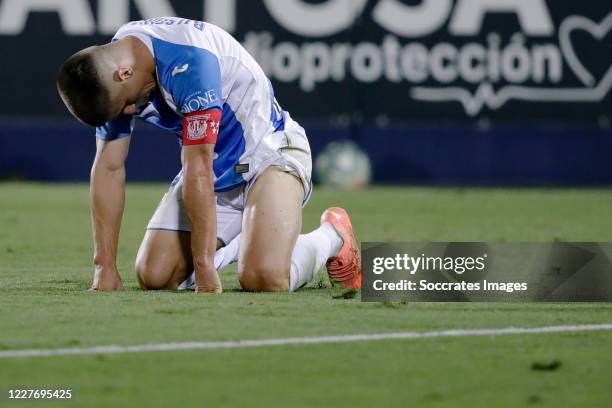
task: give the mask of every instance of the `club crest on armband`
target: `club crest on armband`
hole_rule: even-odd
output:
[[[187,120],[187,140],[200,140],[206,137],[210,115],[206,114],[201,115],[197,115],[189,116]]]

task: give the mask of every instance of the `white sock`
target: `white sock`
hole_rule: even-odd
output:
[[[231,242],[224,247],[217,250],[214,257],[214,261],[215,269],[219,272],[227,266],[233,262],[237,261],[239,251],[240,243],[240,234],[231,241]],[[195,283],[195,272],[191,272],[193,273],[184,281],[179,285],[178,290],[183,290],[192,287]]]
[[[214,259],[214,263],[215,267],[218,272],[220,271],[230,264],[237,261],[240,245],[240,234],[237,236],[224,247],[219,249],[215,254]]]
[[[289,291],[292,292],[309,283],[323,266],[328,259],[336,256],[340,250],[343,244],[341,239],[332,226],[328,223],[323,223],[319,228],[308,234],[300,235],[298,238],[292,254],[291,263]]]
[[[299,235],[292,254],[290,274],[289,291],[292,292],[302,287],[311,281],[329,258],[336,256],[340,250],[343,244],[341,239],[332,226],[328,223],[323,223],[319,228],[307,234]],[[214,260],[215,268],[220,271],[233,262],[237,261],[240,244],[240,234],[226,246],[218,250],[215,255]],[[190,277],[180,285],[179,289],[185,289],[195,284],[195,275],[193,272]]]

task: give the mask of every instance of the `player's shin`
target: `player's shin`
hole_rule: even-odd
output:
[[[342,241],[331,225],[325,222],[321,227],[308,234],[298,236],[298,238],[292,254],[290,276],[289,291],[294,291],[304,286],[312,280],[316,274],[323,266],[328,259],[334,257],[338,252],[342,246]]]

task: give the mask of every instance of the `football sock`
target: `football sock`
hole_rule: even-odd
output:
[[[289,291],[292,292],[309,283],[323,266],[328,259],[336,256],[344,243],[332,226],[328,223],[323,223],[319,228],[310,233],[299,236],[292,254],[291,262]]]
[[[219,249],[215,254],[214,259],[214,264],[217,271],[220,271],[233,262],[237,261],[240,245],[240,234],[237,236],[224,247]]]
[[[238,257],[239,246],[240,242],[240,235],[239,235],[224,247],[216,251],[214,258],[214,263],[215,269],[219,272],[231,263],[236,261]],[[191,272],[193,273],[183,282],[179,285],[178,290],[183,290],[192,287],[195,283],[195,272]]]
[[[323,223],[319,228],[309,233],[298,236],[297,241],[292,254],[290,274],[289,289],[292,292],[309,283],[323,266],[328,259],[336,256],[342,247],[343,243],[340,237],[329,223]],[[220,271],[233,262],[237,261],[240,245],[240,234],[228,244],[215,253],[214,262],[215,268]],[[193,285],[195,276],[193,275],[182,286]]]

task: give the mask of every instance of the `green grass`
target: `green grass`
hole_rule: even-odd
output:
[[[233,267],[221,275],[227,292],[219,296],[197,296],[192,293],[138,291],[132,264],[146,225],[166,187],[162,185],[129,185],[120,246],[119,265],[127,291],[109,294],[85,292],[91,282],[91,244],[86,185],[0,183],[0,349],[48,348],[325,335],[459,328],[487,328],[612,322],[612,304],[500,304],[454,303],[368,304],[355,299],[334,299],[322,273],[310,287],[293,294],[248,294],[240,292]],[[66,406],[259,406],[264,407],[313,406],[333,407],[412,406],[609,406],[612,371],[612,336],[611,332],[427,339],[225,350],[0,360],[0,406],[29,406],[23,402],[10,402],[5,398],[7,388],[72,388],[75,398]],[[370,241],[612,241],[612,190],[544,190],[377,188],[361,192],[340,193],[318,189],[305,211],[304,230],[315,228],[320,212],[330,205],[342,205],[351,212],[359,239]],[[556,371],[531,370],[533,362],[562,362]]]

